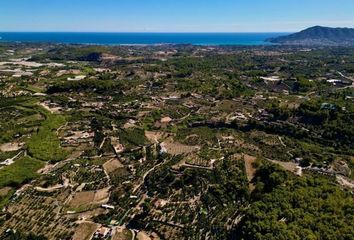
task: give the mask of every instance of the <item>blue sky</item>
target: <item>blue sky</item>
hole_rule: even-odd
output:
[[[71,31],[94,32],[291,32],[315,25],[349,27],[354,27],[354,0],[0,0],[0,31]]]

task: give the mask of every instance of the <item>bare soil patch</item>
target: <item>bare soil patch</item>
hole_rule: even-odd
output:
[[[8,143],[0,145],[0,151],[3,152],[10,152],[17,151],[21,149],[23,145],[23,143],[14,142],[12,143]]]
[[[172,155],[178,155],[191,153],[195,151],[197,151],[201,148],[198,146],[192,146],[186,145],[176,142],[172,142],[171,140],[167,140],[162,143],[161,146],[166,152]]]
[[[352,189],[350,190],[354,190],[354,181],[348,178],[338,175],[337,174],[336,180],[337,178],[337,182],[343,186]]]
[[[291,172],[294,173],[297,171],[298,164],[297,164],[293,162],[285,162],[273,160],[268,160],[271,162],[280,166],[286,170]]]
[[[0,198],[3,197],[7,196],[12,189],[11,187],[3,187],[5,188],[1,188],[0,191]]]
[[[95,191],[77,192],[69,202],[68,206],[73,207],[78,207],[88,205],[102,204],[107,202],[109,197],[109,188],[105,188],[100,190]]]
[[[109,190],[109,188],[105,188],[100,190],[99,190],[95,192],[94,201],[95,203],[99,203],[103,202],[101,203],[108,201],[109,195],[110,195]]]
[[[114,231],[113,233],[112,240],[130,240],[132,239],[132,235],[131,231],[123,227],[117,227]]]
[[[90,240],[95,232],[97,230],[98,226],[96,223],[88,222],[83,222],[76,228],[75,233],[72,239],[75,240]]]
[[[136,239],[139,240],[152,240],[152,238],[150,238],[148,234],[142,231],[138,233]]]
[[[48,111],[53,114],[57,114],[61,112],[62,108],[58,107],[51,107],[47,105],[45,104],[47,103],[41,103],[38,105],[42,107]]]
[[[250,183],[254,177],[256,172],[256,167],[255,169],[254,164],[257,158],[249,155],[244,154],[243,156],[245,163],[247,177]]]
[[[239,160],[244,160],[245,164],[245,169],[248,181],[249,181],[249,186],[252,192],[253,189],[254,190],[255,187],[252,183],[253,178],[255,177],[256,169],[254,166],[255,161],[256,163],[257,158],[246,154],[239,154],[234,157]]]
[[[119,160],[114,158],[110,160],[105,163],[104,163],[103,167],[105,171],[109,174],[120,168],[123,168],[124,166]]]
[[[157,143],[163,138],[165,134],[163,132],[155,131],[145,131],[145,135],[148,140],[153,143]]]
[[[70,199],[69,205],[72,207],[78,207],[84,205],[93,203],[94,198],[95,194],[95,192],[94,191],[90,191],[88,192],[81,192],[75,193],[75,194],[71,200]]]

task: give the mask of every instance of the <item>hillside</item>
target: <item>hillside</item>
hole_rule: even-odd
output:
[[[277,45],[271,47],[257,46],[242,47],[190,45],[112,46],[50,44],[24,43],[4,43],[0,63],[0,240],[113,239],[177,240],[184,239],[234,240],[297,239],[353,240],[354,216],[354,88],[350,79],[354,79],[354,47],[314,47],[309,48]]]
[[[304,30],[300,32],[285,36],[278,37],[276,38],[268,39],[269,42],[290,45],[323,45],[327,46],[332,45],[334,46],[339,45],[343,46],[344,45],[354,45],[354,29],[350,28],[334,28],[326,27],[316,26]]]

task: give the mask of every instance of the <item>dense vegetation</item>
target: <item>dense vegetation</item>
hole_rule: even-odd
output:
[[[11,186],[16,187],[25,182],[27,182],[33,179],[39,175],[35,172],[38,170],[42,167],[44,166],[44,162],[35,159],[27,156],[28,157],[23,157],[16,161],[12,165],[4,167],[5,168],[0,169],[0,188],[6,186]]]
[[[274,169],[271,165],[271,167],[262,168],[258,173],[258,178],[255,201],[246,212],[245,216],[242,220],[235,238],[240,239],[324,239],[328,240],[333,239],[352,239],[354,235],[354,202],[353,198],[349,192],[342,191],[335,186],[332,181],[321,177],[294,178],[279,170]]]
[[[45,161],[57,162],[64,159],[68,152],[60,148],[60,142],[57,136],[56,132],[59,127],[65,124],[65,118],[61,115],[56,115],[48,113],[43,110],[42,113],[46,114],[46,119],[42,123],[36,134],[35,134],[27,141],[28,147],[28,153],[34,158],[39,159]]]
[[[337,46],[344,45],[354,45],[354,29],[346,28],[335,28],[316,26],[303,30],[303,31],[286,36],[283,36],[268,40],[274,43],[290,44],[299,45],[333,45]]]
[[[135,128],[133,129],[125,129],[120,131],[119,135],[121,142],[125,144],[126,146],[131,147],[144,145],[147,142],[144,134],[144,130],[142,129]]]

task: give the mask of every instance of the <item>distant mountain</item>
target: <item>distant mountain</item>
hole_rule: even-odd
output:
[[[303,31],[286,36],[281,36],[276,38],[268,39],[267,42],[277,43],[287,45],[311,45],[334,46],[342,46],[349,45],[354,46],[354,28],[335,28],[316,26],[303,30]]]

